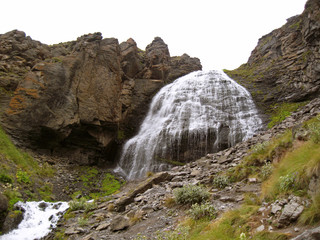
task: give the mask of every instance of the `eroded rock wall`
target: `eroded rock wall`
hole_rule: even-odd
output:
[[[16,30],[0,36],[0,40],[3,44],[1,51],[1,72],[0,80],[1,86],[12,93],[2,94],[11,97],[9,105],[4,114],[2,121],[8,132],[13,136],[17,143],[49,153],[69,155],[69,160],[83,164],[111,163],[115,158],[118,148],[123,141],[134,134],[148,109],[149,102],[154,94],[165,84],[173,80],[171,72],[176,78],[192,71],[202,69],[199,59],[183,56],[184,61],[177,63],[176,58],[171,58],[168,47],[161,38],[157,37],[144,51],[140,50],[133,39],[119,44],[117,39],[111,38],[103,39],[101,33],[88,34],[80,37],[75,41],[49,46],[33,40],[22,32]],[[7,75],[8,63],[12,63],[15,77],[11,79]],[[17,63],[13,53],[20,57],[22,63]]]

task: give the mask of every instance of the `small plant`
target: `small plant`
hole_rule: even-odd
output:
[[[188,213],[192,219],[197,220],[205,218],[209,220],[213,219],[216,215],[216,211],[214,207],[208,202],[200,204],[196,203],[192,205],[190,211],[189,209]]]
[[[266,150],[266,149],[269,145],[270,143],[267,141],[266,141],[262,143],[258,143],[252,147],[254,148],[250,149],[253,151],[251,152],[260,153]]]
[[[241,233],[239,238],[241,239],[239,240],[247,240],[246,234],[242,232],[243,233]]]
[[[204,187],[195,185],[186,185],[181,188],[174,189],[174,191],[173,192],[175,201],[180,204],[189,204],[200,203],[209,199],[210,195],[210,194]]]
[[[226,187],[230,184],[230,178],[227,176],[222,175],[215,177],[213,180],[213,186],[217,188],[222,189]]]
[[[287,191],[288,191],[294,187],[295,180],[295,176],[292,174],[288,174],[284,176],[280,176],[279,181],[280,181],[279,184],[280,191],[286,192]]]
[[[95,207],[95,203],[93,202],[88,202],[85,198],[81,198],[79,199],[70,201],[69,203],[70,211],[83,210],[85,210],[87,212],[91,210]]]
[[[156,233],[156,239],[159,240],[187,240],[187,236],[188,238],[190,228],[188,227],[182,226],[178,226],[175,230],[171,230],[163,231],[162,232],[158,231]]]
[[[320,143],[320,124],[319,122],[315,122],[315,123],[310,124],[309,128],[311,131],[311,140],[315,143],[317,144]]]
[[[78,225],[81,227],[83,227],[87,225],[88,223],[88,219],[84,217],[79,217],[78,220]]]
[[[260,174],[261,178],[262,181],[266,180],[272,173],[273,169],[273,167],[271,163],[267,162],[266,161],[265,165],[262,166]]]
[[[147,238],[148,237],[144,236],[140,233],[136,234],[138,235],[132,240],[146,240]]]
[[[5,183],[12,183],[13,181],[12,177],[4,173],[0,173],[0,182]]]
[[[20,170],[18,170],[16,174],[17,181],[20,183],[24,183],[27,184],[31,183],[30,178],[27,172]]]

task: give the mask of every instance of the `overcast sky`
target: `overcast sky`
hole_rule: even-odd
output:
[[[137,42],[139,48],[144,49],[157,36],[161,37],[168,45],[171,56],[181,55],[186,53],[193,57],[199,57],[205,69],[233,69],[246,62],[251,52],[257,44],[259,38],[286,23],[286,19],[295,15],[302,13],[306,0],[162,0],[78,0],[6,0],[1,2],[0,27],[0,34],[16,29],[22,30],[33,39],[38,40],[43,43],[50,44],[74,40],[85,33],[102,32],[103,38],[116,37],[121,43],[131,37]]]

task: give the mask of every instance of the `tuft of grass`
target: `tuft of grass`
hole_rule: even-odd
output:
[[[300,224],[307,225],[313,225],[320,222],[320,192],[319,192],[314,196],[312,198],[312,202],[310,206],[306,209],[304,211],[298,220]]]
[[[139,209],[140,210],[137,210],[134,214],[134,215],[129,218],[130,225],[133,225],[137,223],[142,220],[143,216],[143,211]]]

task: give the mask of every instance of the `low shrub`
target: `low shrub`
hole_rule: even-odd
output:
[[[188,213],[192,219],[197,220],[205,218],[209,220],[214,219],[216,216],[216,211],[213,205],[208,202],[207,202],[200,204],[196,203],[191,206],[191,208],[188,212]]]
[[[186,185],[181,188],[174,189],[174,191],[173,192],[175,201],[180,204],[189,204],[200,203],[209,199],[210,195],[210,194],[204,187],[195,185]]]
[[[262,181],[266,180],[272,173],[273,169],[273,167],[271,163],[266,162],[265,165],[262,166],[260,174],[260,177]]]
[[[222,175],[215,177],[213,180],[213,186],[217,188],[222,189],[228,186],[229,184],[230,186],[230,179],[229,177],[224,175]]]
[[[314,123],[310,124],[309,128],[311,132],[311,140],[315,143],[317,144],[320,143],[320,123],[318,122],[316,123]]]
[[[280,176],[279,181],[279,185],[280,191],[286,192],[294,188],[295,178],[296,177],[292,174],[288,174],[284,176]]]
[[[69,207],[70,211],[83,210],[88,211],[92,210],[95,206],[95,203],[93,202],[88,202],[85,198],[81,198],[79,199],[73,200],[69,202]]]
[[[10,183],[10,185],[13,181],[12,177],[4,173],[0,173],[0,182],[5,183]]]

